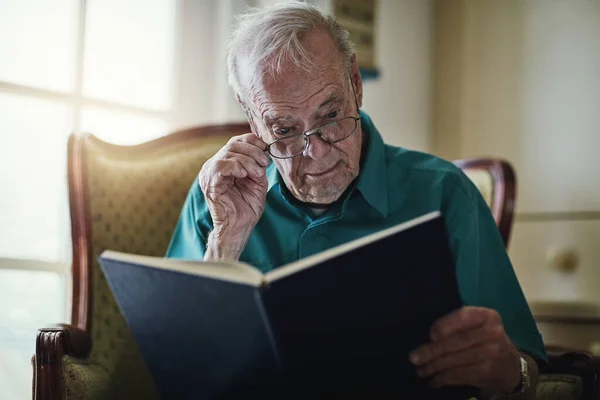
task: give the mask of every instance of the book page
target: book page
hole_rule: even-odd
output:
[[[335,247],[325,251],[286,265],[268,273],[265,276],[265,282],[271,282],[283,278],[337,256],[382,239],[386,237],[434,219],[442,215],[439,211],[435,211],[400,224]]]
[[[197,261],[191,261],[167,258],[146,256],[123,253],[107,250],[101,254],[101,258],[152,268],[179,272],[185,274],[199,276],[256,286],[260,286],[263,281],[263,274],[258,270],[250,265],[242,262],[226,261],[219,262]]]

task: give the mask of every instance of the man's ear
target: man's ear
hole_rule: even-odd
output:
[[[357,100],[358,106],[362,108],[363,93],[362,80],[360,72],[355,53],[351,56],[351,72],[350,72],[352,83],[353,84]]]

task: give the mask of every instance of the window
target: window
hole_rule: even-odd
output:
[[[175,82],[177,0],[0,0],[0,142],[0,385],[2,398],[19,399],[31,398],[31,358],[34,353],[36,330],[44,325],[70,321],[69,289],[71,246],[66,169],[67,138],[71,132],[91,132],[102,139],[120,144],[135,144],[166,134],[171,122]]]

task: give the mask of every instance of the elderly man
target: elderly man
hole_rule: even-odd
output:
[[[466,306],[438,320],[431,328],[430,341],[409,355],[420,376],[430,377],[433,387],[464,385],[480,387],[485,394],[521,398],[534,398],[537,379],[537,362],[545,360],[544,346],[520,287],[489,209],[473,184],[453,165],[433,156],[386,145],[369,116],[361,110],[363,93],[360,73],[348,34],[334,19],[305,3],[290,3],[251,12],[242,16],[230,44],[227,65],[230,84],[250,124],[252,132],[233,138],[204,165],[190,191],[166,256],[178,258],[213,260],[242,260],[266,271],[434,210],[442,210],[455,261],[460,292]]]

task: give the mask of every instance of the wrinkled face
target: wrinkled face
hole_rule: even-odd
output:
[[[275,79],[267,75],[250,96],[255,133],[267,144],[285,136],[310,130],[332,121],[351,116],[358,117],[358,112],[350,79],[353,83],[357,102],[360,107],[362,99],[362,83],[354,56],[350,77],[346,70],[341,56],[334,46],[333,40],[325,32],[317,31],[306,35],[302,42],[307,53],[315,63],[308,71],[300,71],[296,68],[285,68]],[[356,130],[349,138],[333,144],[325,143],[315,135],[310,137],[308,146],[302,154],[288,159],[272,158],[289,191],[300,201],[321,204],[329,204],[338,199],[352,181],[358,176],[362,141],[362,133],[359,121]]]

